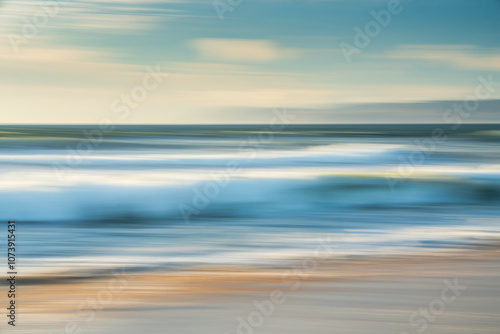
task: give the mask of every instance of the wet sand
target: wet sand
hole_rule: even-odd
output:
[[[327,260],[314,264],[306,259],[298,259],[292,263],[275,268],[225,267],[193,267],[188,269],[139,271],[124,268],[105,274],[81,275],[77,273],[20,278],[19,283],[17,331],[23,333],[226,333],[310,333],[309,328],[314,328],[314,333],[463,333],[497,333],[500,328],[500,246],[491,246],[486,248],[457,251],[447,253],[388,257],[353,257]],[[1,323],[2,333],[7,324]]]

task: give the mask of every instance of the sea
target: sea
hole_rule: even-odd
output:
[[[97,125],[0,126],[0,221],[17,221],[18,264],[25,276],[33,275],[112,270],[124,266],[136,271],[198,266],[270,266],[311,255],[319,244],[327,239],[333,247],[332,256],[349,257],[377,255],[394,256],[413,253],[448,252],[459,249],[485,247],[500,240],[500,124],[348,125],[256,125],[119,125],[108,127]]]

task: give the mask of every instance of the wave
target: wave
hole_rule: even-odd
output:
[[[400,180],[393,190],[385,177],[370,175],[348,176],[337,175],[293,174],[279,178],[247,175],[239,175],[227,180],[206,178],[204,174],[194,183],[187,173],[185,181],[165,182],[158,178],[162,173],[150,175],[120,175],[84,175],[71,185],[63,185],[35,180],[22,189],[22,182],[14,182],[19,188],[15,190],[11,188],[0,190],[0,219],[37,220],[41,221],[56,220],[78,221],[85,220],[117,220],[108,218],[132,215],[157,219],[179,219],[181,212],[179,205],[188,206],[198,213],[194,216],[198,219],[217,217],[221,219],[239,217],[289,217],[299,214],[303,216],[325,214],[337,209],[352,210],[353,215],[358,210],[380,210],[386,208],[453,206],[497,206],[500,202],[500,181],[497,177],[479,176],[466,178],[454,176],[440,177],[419,177]]]

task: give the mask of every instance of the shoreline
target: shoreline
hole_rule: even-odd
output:
[[[315,334],[330,334],[335,327],[335,334],[347,334],[367,332],[371,334],[414,334],[425,325],[434,328],[427,333],[454,334],[493,334],[500,326],[500,319],[495,311],[500,295],[500,284],[498,280],[500,272],[500,245],[496,243],[489,246],[449,253],[406,256],[353,257],[344,259],[327,259],[318,264],[316,269],[297,274],[292,271],[305,260],[299,259],[287,266],[271,267],[239,267],[201,266],[187,270],[162,270],[139,272],[116,271],[112,274],[79,276],[47,276],[31,281],[21,275],[19,282],[20,295],[18,308],[19,322],[27,333],[69,333],[76,328],[85,333],[112,333],[129,334],[141,332],[144,323],[148,324],[150,334],[170,332],[189,333],[219,334],[248,333],[271,334],[303,334],[309,328],[315,328]],[[261,326],[251,327],[248,322],[260,311],[263,319]],[[433,307],[439,302],[444,305],[443,312],[433,313]],[[274,311],[264,316],[263,305]],[[454,295],[447,291],[450,287],[461,293]],[[431,312],[426,319],[419,312]],[[476,330],[478,322],[482,322],[481,331]],[[443,304],[442,293],[449,302]]]

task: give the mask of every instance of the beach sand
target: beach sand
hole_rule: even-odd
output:
[[[328,259],[318,262],[300,259],[279,267],[250,267],[244,266],[194,267],[180,269],[158,270],[123,268],[109,272],[51,274],[19,278],[17,331],[24,333],[222,333],[260,333],[264,334],[327,333],[355,334],[368,333],[456,333],[497,334],[500,329],[500,247],[496,245],[477,249],[385,257],[381,256]]]

